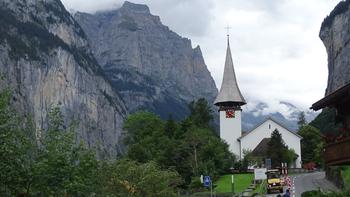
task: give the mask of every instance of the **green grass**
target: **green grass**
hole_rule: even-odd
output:
[[[345,166],[343,171],[342,169],[342,176],[344,181],[344,185],[350,185],[350,166],[346,166],[346,168]]]
[[[255,193],[262,195],[267,193],[267,184],[266,180],[261,183],[262,184],[257,185],[256,189],[252,192]]]
[[[235,174],[234,177],[234,185],[235,193],[237,193],[241,192],[247,188],[251,184],[254,177],[254,174]],[[217,185],[216,189],[217,193],[227,193],[231,192],[231,175],[225,175],[221,177],[220,178],[215,184]]]

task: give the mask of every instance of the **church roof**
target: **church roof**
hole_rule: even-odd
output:
[[[225,62],[224,73],[221,88],[219,93],[214,103],[216,105],[218,105],[226,103],[235,103],[239,105],[243,105],[247,103],[246,102],[242,95],[238,86],[234,69],[230,47],[229,42],[229,38],[228,41],[226,54],[226,58]]]
[[[267,155],[268,149],[268,143],[270,142],[271,138],[263,138],[263,139],[255,148],[252,152],[252,155],[257,156],[263,157]]]
[[[287,130],[288,131],[301,139],[303,138],[303,137],[292,131],[285,126],[283,124],[271,117],[269,117],[263,121],[252,129],[244,134],[242,134],[242,136],[238,138],[238,142],[239,141],[243,138],[248,135],[253,131],[263,124],[269,120],[270,120],[281,126],[283,128]]]
[[[260,143],[256,146],[252,152],[253,157],[254,156],[261,157],[266,157],[268,155],[269,143],[271,140],[271,138],[263,138],[261,142],[260,140]],[[297,158],[299,155],[295,153],[294,152],[294,156]]]

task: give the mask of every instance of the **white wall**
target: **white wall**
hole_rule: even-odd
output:
[[[282,137],[285,143],[288,147],[289,148],[294,149],[295,153],[299,156],[296,161],[295,166],[291,166],[289,167],[294,167],[301,168],[301,148],[300,143],[301,139],[297,136],[275,122],[270,119],[266,121],[241,139],[241,153],[243,158],[243,151],[244,149],[253,151],[252,150],[261,142],[262,139],[266,138],[270,138],[273,131],[276,129],[282,134]]]
[[[236,155],[239,160],[240,156],[240,144],[238,140],[237,140],[241,135],[241,110],[237,110],[236,112],[235,110],[235,117],[233,118],[226,118],[226,112],[224,111],[220,111],[220,135],[221,139],[225,140],[229,145],[229,147],[230,151]]]

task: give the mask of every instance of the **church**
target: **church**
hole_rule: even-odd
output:
[[[235,154],[238,159],[243,159],[244,155],[243,152],[246,151],[261,152],[263,148],[263,144],[267,144],[273,131],[278,130],[289,149],[293,149],[296,154],[296,160],[288,167],[295,168],[301,168],[302,164],[301,159],[301,148],[300,144],[302,137],[291,131],[276,120],[269,118],[256,126],[250,131],[246,132],[242,132],[241,123],[242,106],[246,104],[246,102],[239,88],[236,77],[233,64],[229,41],[229,36],[228,36],[226,56],[223,78],[221,88],[215,100],[214,104],[219,107],[220,121],[220,137],[228,143],[231,152]]]

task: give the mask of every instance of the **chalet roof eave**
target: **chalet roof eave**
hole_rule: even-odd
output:
[[[317,111],[323,108],[333,106],[338,98],[341,98],[345,96],[350,96],[350,83],[349,83],[345,85],[336,90],[330,94],[326,96],[320,100],[313,104],[311,104],[313,105],[309,108]]]

